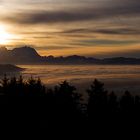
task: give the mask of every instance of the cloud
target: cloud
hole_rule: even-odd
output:
[[[128,0],[123,0],[123,2],[121,6],[117,6],[101,7],[96,8],[89,5],[88,7],[80,7],[80,6],[76,8],[64,9],[48,11],[44,10],[28,10],[26,11],[24,10],[20,12],[15,12],[11,14],[13,15],[9,15],[2,17],[0,18],[9,22],[20,24],[40,24],[55,23],[74,22],[80,21],[95,20],[114,17],[120,16],[124,16],[128,17],[136,15],[140,15],[140,3],[135,0],[133,1],[135,2],[131,2]],[[128,3],[124,3],[128,1],[130,2]],[[124,5],[125,4],[127,5]]]
[[[36,45],[43,46],[40,50],[46,50],[48,45],[48,50],[59,50],[59,53],[65,53],[61,49],[69,49],[73,50],[73,47],[79,53],[88,51],[88,46],[92,49],[91,53],[103,47],[109,49],[113,48],[111,53],[113,53],[115,47],[119,50],[127,49],[133,47],[132,49],[139,45],[140,41],[138,40],[140,33],[139,22],[140,24],[140,4],[139,0],[39,0],[25,0],[21,1],[17,0],[3,0],[4,4],[2,3],[0,18],[1,23],[7,26],[7,31],[21,37],[20,39],[12,42],[12,43],[19,44],[18,41],[22,43],[26,41],[32,44]],[[83,50],[78,49],[80,46]]]
[[[86,45],[90,46],[97,45],[105,45],[103,46],[110,45],[114,45],[112,46],[116,45],[114,46],[119,45],[125,45],[136,44],[140,43],[140,41],[136,40],[117,40],[103,39],[93,39],[95,40],[91,39],[93,40],[81,40],[80,39],[79,44],[82,44],[86,46]]]
[[[60,50],[63,49],[61,50],[66,49],[71,49],[75,48],[75,46],[71,46],[65,45],[67,46],[55,45],[51,45],[50,47],[48,44],[46,48],[46,46],[44,47],[45,46],[41,47],[40,46],[38,47],[39,46],[34,46],[35,49],[39,50]],[[44,48],[45,48],[46,49],[44,49]]]
[[[85,28],[76,28],[78,29],[65,30],[59,33],[67,34],[71,35],[69,34],[76,34],[91,33],[97,33],[101,34],[114,35],[140,35],[140,31],[139,29],[131,28],[103,28],[99,29]]]
[[[136,29],[125,28],[122,28],[118,29],[99,29],[94,31],[97,33],[105,34],[116,35],[140,35],[140,30]]]
[[[123,51],[119,51],[108,53],[101,54],[97,54],[97,57],[101,58],[102,56],[102,58],[115,57],[122,57],[135,58],[140,58],[140,50],[136,49],[138,50],[130,50],[126,51],[128,50]],[[93,54],[89,54],[89,56],[93,56]]]

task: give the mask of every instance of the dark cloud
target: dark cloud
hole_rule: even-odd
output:
[[[96,29],[84,28],[80,28],[78,29],[74,29],[61,31],[59,32],[60,31],[49,32],[45,31],[47,32],[22,32],[23,35],[28,35],[32,36],[32,38],[40,39],[43,38],[41,39],[50,38],[54,38],[54,35],[58,36],[57,35],[69,37],[83,37],[81,38],[90,37],[88,38],[92,37],[93,39],[94,35],[94,34],[98,34],[113,35],[138,35],[138,36],[140,35],[140,31],[139,29],[131,28],[112,28]]]
[[[68,11],[39,11],[20,13],[13,14],[12,16],[4,17],[4,20],[11,22],[22,24],[39,24],[44,23],[42,24],[50,23],[67,22],[81,21],[90,19],[97,18],[97,15],[92,13],[92,11],[84,12],[83,10],[81,11],[76,12]]]
[[[132,44],[136,44],[140,43],[140,41],[136,40],[118,40],[104,39],[93,39],[89,40],[83,40],[81,41],[80,39],[79,43],[85,45],[86,47],[86,45],[90,46],[95,45],[106,45],[104,46],[109,45],[114,45],[112,46],[117,45],[126,45],[130,44],[128,45]]]
[[[80,28],[78,29],[74,29],[62,31],[61,33],[79,33],[92,32],[93,30],[92,29]]]
[[[98,33],[102,34],[115,35],[140,35],[140,30],[138,29],[127,27],[129,28],[102,28],[98,29],[88,28],[83,28],[71,29],[62,31],[58,31],[48,32],[47,31],[41,32],[27,31],[29,32],[20,32],[21,34],[26,35],[35,35],[43,37],[49,37],[49,35],[58,35],[56,34],[60,35],[59,34],[63,35],[64,33],[64,35],[75,36],[85,36],[90,35],[87,33]],[[86,33],[88,34],[85,34]]]
[[[98,33],[102,34],[115,35],[140,35],[140,30],[139,29],[131,28],[112,28],[98,29],[83,28],[78,28],[80,29],[76,29],[66,30],[60,33],[69,34],[76,34],[80,33],[78,34],[87,33]]]
[[[128,17],[133,15],[139,15],[140,13],[140,3],[135,1],[131,4],[126,3],[126,5],[122,4],[122,6],[112,6],[108,7],[94,8],[91,6],[83,8],[80,7],[76,9],[63,10],[49,11],[41,10],[43,11],[37,10],[25,11],[14,13],[13,14],[13,15],[8,16],[4,16],[3,19],[8,21],[11,22],[22,24],[40,24],[53,23],[72,22],[79,21],[94,20],[107,18],[121,16],[126,16]]]
[[[72,49],[76,47],[74,46],[67,46],[69,45],[64,46],[58,45],[50,45],[52,46],[47,45],[47,47],[45,46],[40,47],[42,46],[37,47],[39,46],[34,46],[35,49],[39,50],[54,50],[67,49]],[[44,49],[44,48],[45,48],[46,49]]]
[[[95,30],[95,32],[103,34],[117,35],[140,35],[140,30],[136,29],[124,28],[120,28],[122,29],[101,29]]]

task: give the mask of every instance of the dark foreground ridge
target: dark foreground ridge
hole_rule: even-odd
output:
[[[97,59],[93,57],[89,57],[74,55],[65,57],[61,56],[60,57],[48,56],[40,56],[35,49],[27,46],[23,46],[25,47],[15,48],[12,50],[8,50],[5,48],[0,48],[0,63],[13,64],[66,64],[64,65],[77,64],[75,65],[80,64],[109,64],[114,65],[118,64],[119,65],[123,64],[127,65],[131,64],[140,64],[140,58],[131,58],[119,57],[109,58],[101,59]]]
[[[8,73],[15,72],[20,72],[24,70],[24,68],[21,68],[17,66],[9,64],[0,64],[0,74],[6,73],[10,72]]]
[[[82,102],[82,94],[78,93],[75,87],[71,85],[66,81],[63,82],[51,89],[46,88],[42,83],[40,79],[35,79],[31,77],[31,78],[26,81],[23,80],[22,75],[18,78],[13,77],[9,79],[5,76],[1,81],[0,92],[1,93],[0,100],[0,121],[1,127],[9,128],[13,128],[13,126],[17,128],[47,128],[50,130],[56,130],[60,128],[68,129],[66,128],[77,129],[86,129],[91,127],[91,130],[95,128],[98,129],[103,129],[107,126],[112,126],[116,127],[118,125],[118,122],[126,126],[132,123],[139,125],[140,101],[140,96],[132,96],[127,90],[122,97],[117,97],[114,92],[108,93],[108,91],[104,89],[104,84],[96,79],[94,81],[91,85],[87,91],[88,97],[88,101],[85,103]]]

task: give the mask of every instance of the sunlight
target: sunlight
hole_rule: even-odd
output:
[[[0,26],[0,44],[7,44],[10,40],[11,38],[12,40],[12,34],[11,34],[7,32],[5,27],[1,25]]]

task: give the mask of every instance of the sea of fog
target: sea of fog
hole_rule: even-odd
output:
[[[121,94],[122,93],[126,90],[128,90],[134,94],[140,94],[140,65],[18,65],[19,67],[24,68],[26,70],[18,74],[16,73],[13,75],[17,76],[21,74],[22,74],[25,79],[26,79],[32,76],[36,78],[40,77],[43,82],[46,86],[51,87],[62,82],[62,81],[66,80],[68,81],[77,87],[80,91],[84,93],[85,91],[90,85],[95,78],[96,78],[105,83],[105,88],[109,89],[109,91],[110,91],[114,90],[117,94]]]

